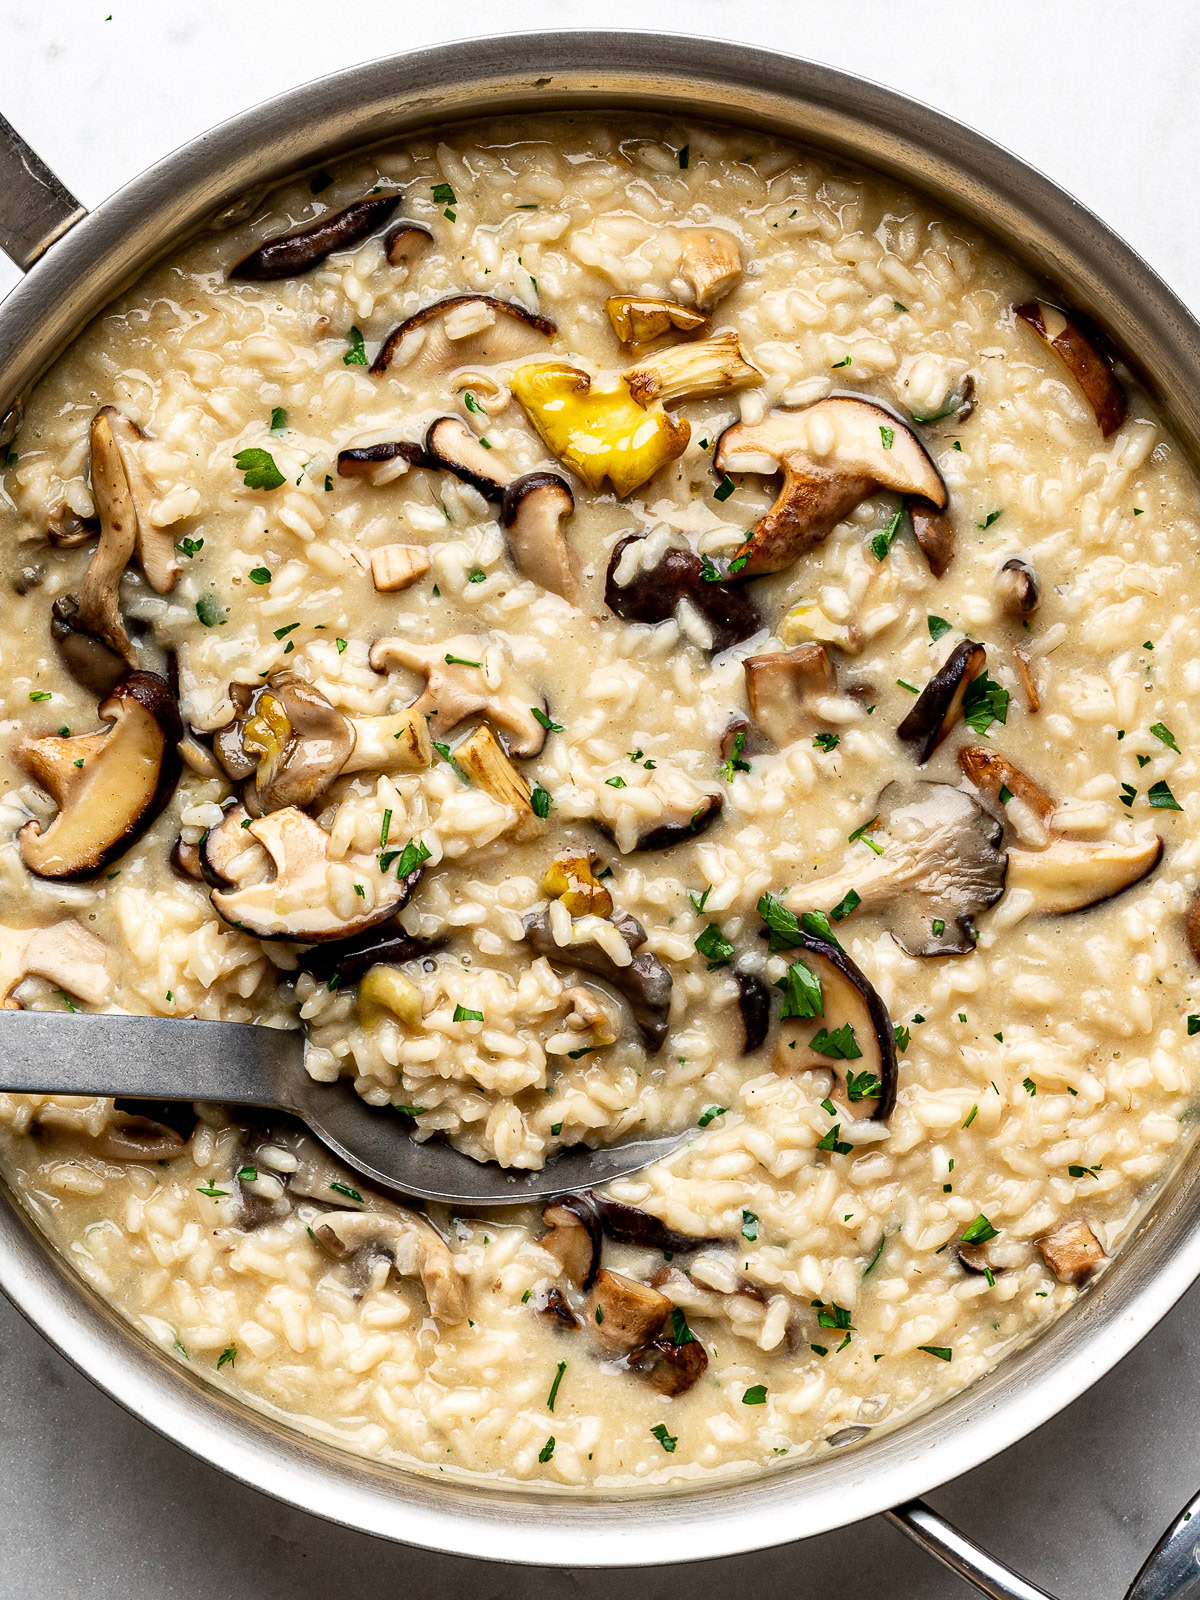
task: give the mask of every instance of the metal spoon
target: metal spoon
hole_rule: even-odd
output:
[[[541,1170],[526,1173],[476,1161],[438,1138],[418,1144],[389,1110],[368,1106],[345,1079],[327,1085],[311,1079],[303,1067],[304,1033],[249,1024],[127,1015],[0,1010],[0,1092],[112,1096],[253,1105],[286,1111],[299,1118],[339,1158],[373,1183],[408,1195],[453,1205],[485,1207],[539,1200],[571,1190],[589,1189],[639,1170],[677,1147],[684,1134],[595,1150],[579,1146],[551,1159]]]

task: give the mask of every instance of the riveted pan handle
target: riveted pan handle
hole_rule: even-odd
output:
[[[4,118],[0,115],[0,247],[19,268],[27,271],[55,241],[87,214],[85,209]]]
[[[992,1600],[1054,1600],[1046,1591],[1017,1574],[968,1538],[921,1500],[915,1500],[884,1513],[891,1522],[933,1556]],[[1152,1552],[1125,1596],[1125,1600],[1200,1600],[1200,1494],[1182,1510]]]

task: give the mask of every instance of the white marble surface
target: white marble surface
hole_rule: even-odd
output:
[[[720,0],[607,0],[604,26],[687,29],[804,54],[890,84],[974,125],[1050,173],[1118,230],[1200,311],[1196,146],[1200,130],[1200,9],[1190,0],[1131,6],[1112,0],[1012,0],[985,8],[953,0],[824,0],[757,0],[753,7]],[[481,1600],[547,1595],[603,1600],[613,1575],[533,1573],[397,1549],[276,1506],[183,1455],[90,1388],[0,1301],[0,1596],[19,1600],[301,1600],[317,1595],[358,1600],[402,1590],[420,1600],[472,1588]],[[549,8],[535,0],[420,8],[392,0],[287,0],[0,0],[0,108],[85,203],[92,204],[153,160],[221,118],[320,73],[407,48],[457,36],[546,27]],[[1040,1433],[933,1498],[942,1509],[1064,1599],[1118,1597],[1174,1510],[1200,1486],[1194,1394],[1200,1381],[1200,1296],[1194,1293],[1112,1376]],[[732,1590],[803,1600],[954,1600],[969,1592],[879,1521],[739,1561],[658,1569],[631,1579],[643,1600],[716,1600]],[[556,27],[590,27],[599,9],[583,0],[557,0],[551,16]],[[0,295],[16,281],[16,271],[0,261]]]

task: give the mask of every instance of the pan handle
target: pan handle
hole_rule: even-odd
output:
[[[1045,1590],[1016,1574],[921,1501],[916,1499],[885,1513],[887,1519],[939,1561],[992,1600],[1054,1600]],[[1124,1600],[1200,1600],[1200,1495],[1196,1496],[1179,1514],[1155,1547],[1127,1592]]]
[[[86,210],[20,136],[7,120],[0,116],[0,247],[19,269],[28,270],[54,242],[87,214]]]

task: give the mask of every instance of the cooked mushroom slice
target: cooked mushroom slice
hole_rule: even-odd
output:
[[[622,374],[634,400],[644,409],[655,402],[667,405],[686,398],[696,399],[714,396],[763,381],[763,375],[745,359],[737,332],[732,331],[703,341],[677,344],[642,358]]]
[[[718,438],[713,464],[718,473],[783,473],[783,486],[772,508],[760,519],[744,552],[743,576],[749,577],[782,570],[825,538],[843,517],[875,490],[886,489],[927,500],[938,511],[947,505],[947,491],[936,466],[911,428],[896,414],[874,401],[835,395],[801,410],[776,409],[758,424],[737,423]]]
[[[176,746],[183,733],[176,703],[165,680],[151,673],[132,672],[120,681],[98,710],[99,717],[112,726],[91,734],[22,739],[13,756],[48,793],[60,809],[46,831],[32,819],[18,833],[20,856],[28,869],[40,877],[67,880],[90,877],[127,849],[152,824],[171,796],[182,767]]]
[[[170,529],[154,527],[149,515],[149,505],[152,495],[138,459],[138,450],[145,437],[144,432],[114,406],[104,406],[98,414],[92,430],[92,469],[94,481],[99,454],[102,492],[109,502],[108,518],[131,518],[134,524],[136,556],[148,583],[159,594],[169,593],[175,588],[182,566]],[[104,505],[98,496],[97,506],[103,527],[106,516]]]
[[[915,503],[909,506],[909,516],[915,540],[934,578],[941,579],[954,557],[956,546],[956,533],[953,521],[948,509],[937,510],[927,504]]]
[[[1196,961],[1200,963],[1200,889],[1193,894],[1185,915],[1184,934],[1189,951]]]
[[[1001,847],[1002,826],[967,794],[945,783],[920,782],[910,785],[888,784],[875,802],[881,825],[871,830],[872,839],[882,845],[883,854],[867,858],[860,845],[854,845],[845,865],[836,874],[799,886],[784,897],[787,908],[795,912],[843,908],[842,915],[881,912],[894,939],[911,956],[962,954],[975,947],[974,916],[996,903],[1004,891],[1008,857]]]
[[[690,423],[670,417],[659,402],[652,401],[644,408],[635,401],[625,380],[613,375],[594,380],[586,371],[559,361],[544,361],[519,368],[512,376],[511,389],[552,454],[578,473],[592,490],[599,491],[607,477],[618,497],[625,498],[683,452],[690,438]]]
[[[599,1214],[604,1234],[616,1242],[676,1255],[690,1252],[714,1242],[711,1238],[687,1236],[669,1228],[657,1217],[640,1209],[610,1199],[598,1193],[593,1198]]]
[[[480,723],[467,738],[454,747],[452,753],[455,764],[476,786],[516,812],[518,819],[523,820],[533,817],[530,786],[509,760],[489,727]]]
[[[94,1142],[94,1148],[101,1157],[116,1161],[169,1161],[181,1155],[186,1148],[186,1141],[173,1129],[144,1116],[116,1111],[103,1132]]]
[[[571,852],[557,857],[544,875],[542,885],[543,892],[561,900],[573,917],[592,915],[607,918],[612,914],[613,902],[609,890],[595,877],[594,870],[599,858],[592,852]]]
[[[631,1370],[644,1374],[659,1393],[672,1397],[684,1393],[695,1384],[707,1369],[708,1359],[706,1350],[693,1333],[680,1342],[665,1332],[630,1353],[628,1364]]]
[[[385,373],[405,340],[421,331],[423,335],[419,348],[405,366],[405,373],[414,379],[473,365],[489,365],[510,361],[533,353],[558,330],[554,323],[520,305],[479,293],[456,294],[416,312],[399,324],[386,338],[370,370],[375,374]]]
[[[590,1197],[568,1194],[554,1200],[543,1210],[542,1219],[550,1231],[538,1242],[559,1261],[562,1274],[579,1289],[586,1291],[593,1287],[600,1265],[602,1242],[602,1231],[596,1208]]]
[[[407,902],[420,875],[420,867],[401,880],[381,871],[377,855],[356,853],[336,860],[329,855],[330,837],[310,817],[292,806],[249,821],[247,831],[269,852],[275,875],[253,884],[236,878],[231,889],[214,889],[211,898],[215,910],[228,922],[260,938],[315,943],[352,937],[392,916]]]
[[[672,1302],[657,1290],[624,1275],[603,1268],[598,1271],[588,1300],[586,1321],[600,1342],[612,1350],[628,1353],[652,1341],[663,1329],[672,1312]]]
[[[740,244],[732,234],[725,230],[714,228],[690,228],[680,234],[681,254],[678,271],[680,277],[691,291],[699,308],[708,311],[735,287],[743,272]]]
[[[103,639],[86,629],[79,620],[79,603],[71,595],[62,595],[54,601],[51,608],[50,632],[65,666],[72,677],[83,687],[98,697],[107,696],[129,669],[129,662]],[[131,646],[129,653],[132,661],[133,653]]]
[[[367,972],[358,985],[356,995],[356,1004],[360,1021],[365,1028],[385,1019],[398,1019],[415,1031],[422,1028],[424,1010],[422,993],[415,983],[397,968],[389,965],[375,964]]]
[[[619,293],[606,299],[606,308],[614,333],[621,343],[631,346],[646,344],[672,331],[690,333],[707,328],[709,320],[705,314],[664,299]]]
[[[396,592],[406,589],[428,573],[431,563],[426,549],[422,546],[396,543],[379,547],[372,551],[369,559],[373,585],[377,592]]]
[[[98,536],[100,531],[99,518],[81,518],[61,503],[52,511],[47,520],[46,535],[48,541],[55,549],[72,549],[80,547]]]
[[[547,1291],[535,1308],[538,1315],[562,1331],[577,1332],[583,1327],[581,1320],[572,1309],[562,1292],[557,1286],[551,1286]]]
[[[968,1244],[961,1241],[956,1245],[956,1254],[965,1271],[980,1275],[990,1272],[995,1275],[1024,1266],[1029,1262],[1031,1255],[1030,1247],[1025,1241],[1007,1240],[992,1240],[985,1244]]]
[[[1121,426],[1127,413],[1127,398],[1109,363],[1093,341],[1072,317],[1059,308],[1039,300],[1031,300],[1013,308],[1016,316],[1028,323],[1043,342],[1053,349],[1073,376],[1095,415],[1103,436],[1107,438]]]
[[[966,746],[959,751],[959,763],[968,780],[997,807],[1001,808],[1006,821],[1020,841],[1031,848],[1042,849],[1048,842],[1056,803],[1044,789],[1006,757],[997,751],[981,746]]]
[[[898,1066],[892,1022],[880,996],[855,962],[838,946],[801,930],[794,950],[785,952],[790,964],[788,977],[780,982],[786,996],[775,1059],[788,1070],[819,1065],[832,1071],[835,1081],[834,1096],[851,1115],[885,1121],[894,1106],[898,1080]],[[806,1049],[820,1056],[819,1062],[805,1059],[797,1053]]]
[[[397,192],[366,196],[338,211],[325,213],[314,222],[291,232],[268,240],[239,261],[229,272],[230,279],[271,281],[307,273],[336,251],[348,249],[362,242],[393,215],[401,199]]]
[[[655,955],[641,950],[646,941],[645,929],[633,916],[621,914],[611,919],[632,954],[629,965],[618,965],[606,950],[592,940],[583,938],[566,945],[560,945],[552,934],[549,911],[527,913],[524,919],[525,937],[537,954],[557,965],[589,972],[604,980],[628,1001],[643,1041],[652,1053],[662,1048],[668,1032],[672,982],[671,974]]]
[[[760,731],[781,749],[810,732],[819,719],[813,701],[837,694],[837,673],[824,645],[813,643],[790,650],[747,657],[743,663],[751,719]]]
[[[620,583],[617,576],[625,551],[643,540],[645,535],[631,534],[620,540],[613,549],[606,574],[605,601],[610,610],[623,620],[654,625],[672,619],[681,601],[687,601],[699,611],[712,632],[712,653],[719,653],[760,631],[762,623],[756,607],[744,589],[723,579],[716,565],[688,549],[670,547],[654,567],[638,571],[628,583]]]
[[[1006,561],[1001,569],[997,584],[1002,607],[1009,616],[1022,619],[1027,618],[1036,611],[1040,600],[1040,587],[1034,568],[1020,557],[1012,557]]]
[[[1062,1282],[1078,1283],[1091,1274],[1106,1258],[1102,1245],[1090,1226],[1081,1219],[1075,1219],[1064,1223],[1051,1233],[1038,1241],[1038,1249],[1046,1263]]]
[[[365,1248],[387,1256],[398,1276],[419,1276],[431,1314],[439,1321],[452,1326],[466,1319],[468,1303],[466,1287],[456,1267],[450,1249],[431,1224],[411,1212],[389,1211],[338,1211],[326,1216],[314,1226],[315,1237],[332,1254],[342,1260]]]
[[[1163,851],[1163,841],[1155,834],[1128,843],[1111,841],[1078,841],[1055,837],[1045,849],[1010,849],[1007,886],[1010,891],[1025,891],[1033,897],[1032,914],[1055,915],[1081,910],[1115,896],[1142,880],[1159,864]]]
[[[299,968],[333,988],[348,988],[359,982],[372,967],[382,964],[394,967],[416,960],[424,961],[441,947],[441,942],[422,939],[409,934],[399,925],[372,928],[361,935],[336,944],[318,946],[300,956]]]
[[[578,585],[561,525],[574,513],[574,496],[566,481],[552,473],[532,472],[520,477],[508,485],[501,504],[500,519],[515,566],[524,577],[573,604],[577,601]]]
[[[424,441],[427,464],[447,470],[474,488],[488,500],[501,500],[513,476],[489,447],[484,445],[465,422],[459,417],[448,415],[435,419],[428,427]]]
[[[741,1054],[746,1055],[753,1053],[765,1042],[770,1025],[770,999],[769,992],[762,978],[756,974],[745,970],[737,969],[733,974],[738,990],[738,1005],[743,1027],[743,1042]]]
[[[1035,714],[1040,710],[1041,698],[1037,682],[1032,667],[1032,659],[1028,653],[1019,649],[1014,649],[1013,654],[1016,672],[1021,681],[1025,693],[1027,708],[1031,714]]]
[[[386,441],[370,445],[340,450],[337,457],[337,471],[339,476],[362,477],[370,475],[373,469],[401,458],[412,466],[421,467],[429,465],[426,453],[422,446],[405,441]]]
[[[655,795],[661,803],[660,817],[653,827],[638,837],[635,847],[638,851],[661,850],[696,839],[716,821],[723,809],[723,798],[719,793],[703,790],[684,773],[660,766],[644,787],[645,791]]]
[[[222,822],[206,831],[198,846],[198,860],[202,877],[212,888],[224,888],[232,884],[265,879],[270,873],[270,856],[248,831],[251,815],[242,804],[234,804],[227,810]]]
[[[915,745],[915,755],[919,765],[924,765],[951,730],[961,715],[970,684],[986,667],[986,651],[984,646],[968,639],[958,645],[942,667],[927,683],[912,708],[897,729],[898,738]]]
[[[274,672],[262,686],[252,691],[242,684],[231,684],[231,697],[239,712],[237,719],[214,735],[213,752],[229,777],[244,784],[244,801],[252,816],[290,806],[307,807],[322,796],[342,770],[357,741],[350,721],[317,690],[292,671]]]
[[[385,254],[390,265],[409,267],[426,250],[433,239],[432,231],[417,222],[402,221],[389,230],[384,239]]]
[[[108,948],[73,918],[39,928],[13,928],[0,926],[0,1005],[7,1009],[16,1008],[11,992],[27,977],[38,977],[90,1004],[99,1004],[109,996],[113,982]]]
[[[479,713],[506,736],[508,752],[520,758],[536,756],[544,746],[547,729],[534,713],[546,714],[546,701],[516,669],[499,639],[469,633],[428,645],[416,645],[401,637],[384,637],[371,646],[369,658],[373,670],[384,673],[394,664],[427,677],[426,689],[408,709],[416,718],[427,719],[431,737],[441,738],[467,717]]]
[[[169,860],[171,867],[181,876],[200,882],[204,882],[204,875],[201,866],[199,845],[195,843],[186,843],[181,836],[173,846]]]

